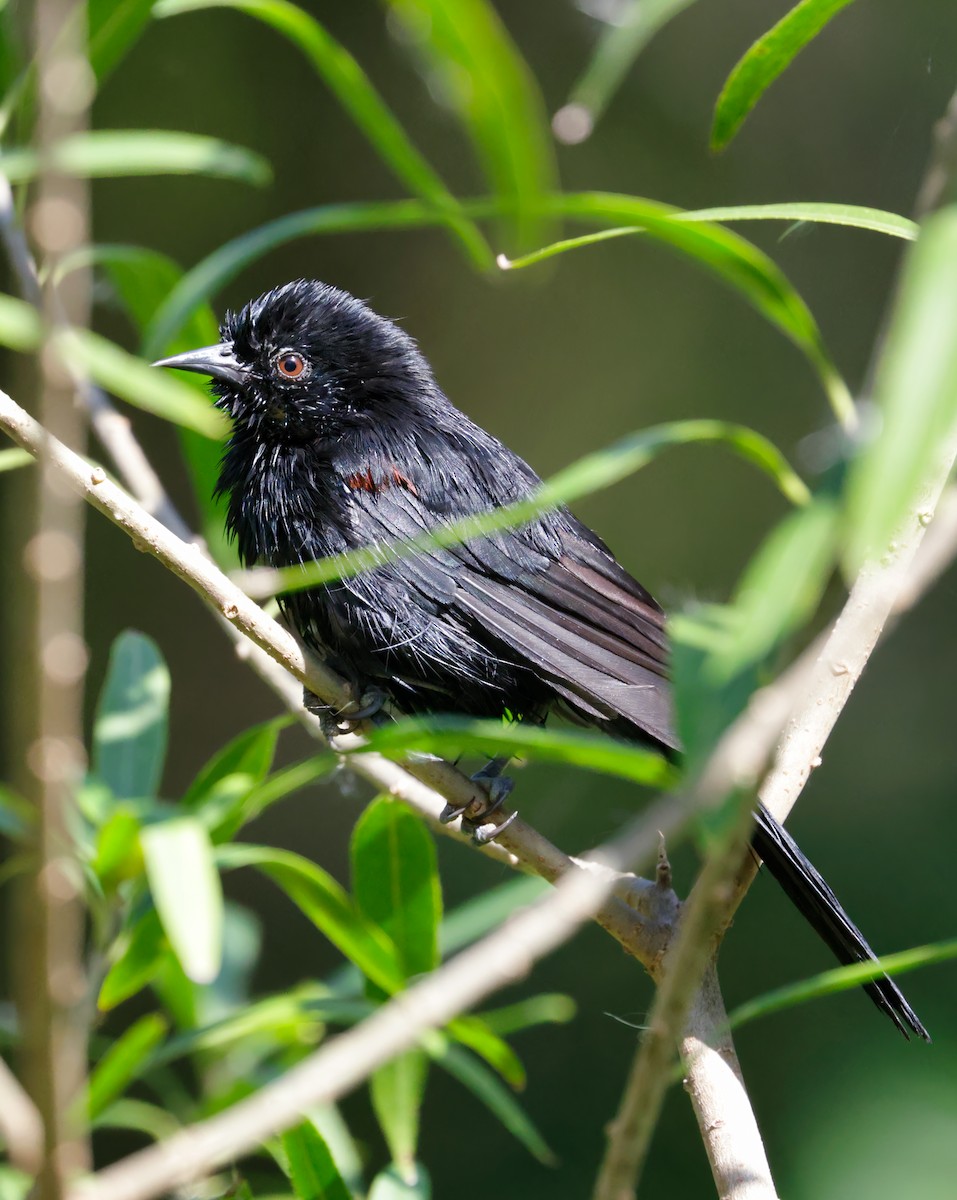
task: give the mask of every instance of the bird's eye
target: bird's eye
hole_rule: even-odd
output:
[[[306,362],[302,355],[291,351],[284,351],[278,355],[275,361],[275,368],[282,377],[289,379],[296,379],[301,377],[306,369]]]

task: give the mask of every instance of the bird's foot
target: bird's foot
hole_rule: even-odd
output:
[[[512,812],[500,823],[491,822],[489,818],[501,809],[514,787],[514,780],[502,774],[509,757],[495,757],[469,778],[487,795],[487,804],[476,814],[471,813],[476,801],[460,806],[447,804],[439,818],[444,825],[461,817],[463,829],[471,833],[472,839],[477,845],[485,845],[497,838],[518,816],[518,812]]]
[[[386,693],[377,687],[373,686],[366,689],[358,699],[339,707],[324,704],[308,689],[304,688],[304,707],[319,719],[323,734],[328,739],[356,732],[363,721],[375,718],[381,714],[387,699]]]

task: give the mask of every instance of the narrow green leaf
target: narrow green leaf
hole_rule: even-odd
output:
[[[210,983],[219,972],[222,956],[223,901],[221,886],[209,837],[201,822],[191,817],[180,817],[147,827],[140,837],[151,892],[168,939],[188,979],[199,984]]]
[[[157,794],[166,753],[170,683],[169,672],[158,646],[149,637],[128,629],[116,638],[111,649],[107,675],[101,692],[93,729],[92,770],[97,779],[106,784],[117,799],[153,798]]]
[[[232,8],[250,15],[270,26],[287,38],[304,54],[384,162],[400,180],[434,209],[442,222],[452,230],[476,265],[486,267],[491,266],[491,253],[480,231],[463,213],[460,205],[428,162],[419,152],[356,60],[316,18],[286,0],[161,0],[153,9],[155,17],[166,17],[203,8],[218,7]]]
[[[661,755],[640,747],[614,741],[600,735],[561,729],[548,729],[522,724],[507,725],[498,721],[439,716],[405,719],[372,732],[365,748],[398,759],[415,749],[455,757],[462,753],[473,752],[487,756],[502,753],[582,767],[655,787],[668,787],[676,781],[676,772]]]
[[[876,232],[910,241],[916,240],[919,230],[918,223],[899,214],[864,206],[823,202],[797,202],[731,206],[685,211],[674,214],[676,220],[707,221],[721,223],[755,220],[782,220],[797,222],[832,224]]]
[[[47,166],[78,176],[90,178],[136,176],[163,174],[197,174],[240,181],[263,187],[271,180],[271,168],[262,157],[244,148],[203,135],[159,130],[97,130],[73,135],[60,142],[45,161]],[[19,148],[0,152],[0,169],[11,183],[23,183],[35,177],[43,163],[37,151]]]
[[[87,7],[89,60],[99,82],[103,82],[122,60],[141,35],[149,21],[153,0],[89,0]]]
[[[40,321],[36,310],[26,302],[4,294],[0,294],[0,344],[17,352],[28,352],[39,346],[40,334]]]
[[[937,497],[927,490],[930,477],[939,476],[947,458],[953,456],[957,425],[957,340],[953,335],[957,313],[957,208],[950,206],[928,220],[908,260],[875,382],[875,399],[882,421],[876,438],[852,464],[847,487],[848,522],[846,564],[855,573],[870,558],[883,556],[901,522],[928,520]]]
[[[351,1200],[351,1194],[338,1169],[328,1146],[314,1125],[307,1122],[282,1135],[281,1141],[288,1167],[288,1174],[296,1194],[302,1200]]]
[[[921,946],[882,957],[872,962],[858,963],[831,969],[805,980],[770,991],[739,1006],[729,1016],[729,1028],[736,1028],[758,1018],[825,996],[856,988],[862,984],[881,977],[885,973],[895,977],[920,968],[957,958],[957,939]]]
[[[380,796],[370,803],[355,826],[350,847],[353,892],[358,909],[366,919],[382,928],[394,943],[406,978],[430,971],[438,965],[437,931],[441,919],[442,903],[434,841],[420,820],[402,804],[388,796]]]
[[[817,372],[838,420],[848,429],[856,426],[856,414],[848,389],[832,361],[811,311],[778,266],[758,248],[724,226],[679,218],[679,209],[638,197],[595,192],[553,197],[555,210],[568,217],[610,227],[641,227],[647,235],[684,253],[738,291],[750,304],[800,348]],[[522,264],[537,260],[535,255],[518,261]],[[515,266],[506,259],[500,265]]]
[[[429,1060],[423,1051],[415,1049],[401,1054],[375,1071],[369,1081],[370,1093],[374,1110],[396,1170],[406,1180],[415,1179],[415,1165],[420,1126],[420,1114],[427,1080]]]
[[[717,442],[771,475],[782,492],[794,503],[804,504],[810,496],[806,486],[772,443],[750,428],[712,420],[689,420],[660,425],[627,436],[611,446],[588,455],[556,474],[527,499],[473,516],[449,522],[415,538],[351,551],[291,568],[258,568],[240,575],[241,586],[252,596],[264,597],[280,592],[295,591],[345,578],[405,556],[463,543],[473,538],[520,526],[546,511],[616,483],[651,462],[664,449],[696,442]]]
[[[439,931],[439,944],[444,958],[476,940],[503,923],[509,916],[546,892],[550,885],[539,876],[521,876],[477,894],[445,916]]]
[[[367,977],[390,994],[402,987],[403,979],[394,948],[383,933],[360,914],[346,892],[327,872],[303,857],[292,852],[269,847],[246,844],[234,844],[216,847],[216,859],[222,869],[231,869],[247,866],[255,867],[271,878],[332,943],[362,970]]]
[[[716,104],[711,136],[711,147],[715,150],[723,149],[733,138],[749,113],[765,90],[790,64],[793,59],[851,0],[802,0],[764,35],[754,43],[736,65],[726,81]]]
[[[33,456],[28,451],[17,448],[0,450],[0,473],[7,471],[16,469],[34,462]]]
[[[463,1014],[448,1025],[448,1031],[460,1044],[472,1050],[494,1068],[505,1081],[516,1090],[522,1090],[527,1082],[527,1073],[521,1060],[509,1044],[489,1027],[483,1018],[473,1014]]]
[[[183,808],[195,810],[202,807],[215,787],[226,778],[241,777],[248,780],[250,786],[260,783],[266,778],[272,765],[280,731],[289,724],[290,718],[281,717],[254,726],[240,734],[214,755],[202,768],[189,786],[181,802]]]
[[[437,73],[445,95],[468,130],[485,175],[510,222],[515,244],[521,247],[542,239],[542,199],[555,187],[556,175],[546,109],[534,77],[489,0],[389,0],[390,8],[402,22],[411,48],[428,62],[433,80]]]
[[[145,1101],[128,1098],[124,1098],[114,1102],[104,1109],[91,1123],[95,1129],[112,1128],[128,1130],[144,1134],[155,1141],[160,1141],[170,1136],[181,1128],[179,1121],[162,1107]]]
[[[112,1101],[119,1097],[137,1075],[142,1063],[165,1036],[168,1028],[165,1018],[159,1013],[150,1013],[143,1016],[131,1026],[114,1042],[100,1059],[91,1073],[88,1088],[88,1111],[90,1119],[96,1119]]]
[[[261,783],[251,787],[245,786],[243,776],[234,776],[221,780],[200,812],[201,817],[210,829],[214,842],[231,840],[242,827],[259,815],[267,808],[303,788],[324,779],[338,767],[338,760],[335,754],[327,752],[291,765],[273,774]]]
[[[576,1017],[577,1006],[572,997],[562,994],[538,994],[509,1005],[483,1012],[481,1016],[487,1027],[500,1036],[505,1037],[541,1024],[567,1024]]]
[[[547,1165],[556,1165],[557,1159],[531,1120],[511,1094],[483,1064],[467,1052],[446,1041],[442,1048],[438,1044],[430,1045],[430,1052],[439,1064],[471,1091],[499,1120],[506,1129],[539,1161]]]
[[[412,1178],[407,1178],[394,1167],[390,1167],[379,1173],[374,1179],[366,1200],[431,1200],[432,1194],[431,1182],[425,1167],[419,1163],[415,1163]]]
[[[553,126],[557,136],[564,142],[575,143],[585,140],[617,91],[639,54],[662,27],[692,4],[695,0],[631,0],[605,29],[585,70],[573,86],[567,105],[554,117]]]
[[[120,936],[111,952],[112,962],[100,988],[97,1003],[101,1011],[109,1011],[150,983],[160,968],[167,947],[162,925],[156,910],[151,908]]]

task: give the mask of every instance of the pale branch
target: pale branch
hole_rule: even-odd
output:
[[[0,1058],[0,1134],[6,1147],[7,1155],[13,1166],[31,1175],[38,1173],[42,1161],[44,1141],[43,1121],[35,1104],[5,1061]]]

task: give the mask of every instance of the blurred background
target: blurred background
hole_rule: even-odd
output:
[[[318,277],[355,293],[417,338],[451,399],[546,474],[634,429],[679,417],[716,417],[753,425],[810,474],[809,439],[830,422],[824,396],[805,360],[775,329],[703,271],[645,239],[620,239],[502,278],[480,278],[440,231],[316,237],[286,245],[249,268],[214,300],[218,313],[294,276]],[[645,49],[588,142],[553,147],[564,188],[621,191],[689,207],[800,200],[842,201],[909,213],[926,164],[933,126],[957,85],[957,7],[942,0],[854,4],[774,84],[727,153],[712,157],[707,143],[713,103],[734,61],[790,5],[749,0],[708,0],[679,15]],[[330,202],[401,197],[401,189],[299,54],[280,38],[235,13],[208,11],[154,24],[95,101],[95,126],[186,129],[256,148],[275,166],[275,184],[259,191],[202,179],[117,180],[94,183],[95,240],[147,244],[190,266],[228,239],[283,213]],[[954,935],[957,910],[952,861],[957,840],[957,745],[952,678],[957,655],[957,574],[951,572],[876,654],[791,822],[797,837],[881,953]],[[952,1197],[957,1176],[957,966],[947,965],[908,976],[905,991],[934,1036],[933,1046],[907,1045],[857,992],[768,1017],[740,1032],[737,1045],[782,1196]],[[594,928],[536,968],[527,989],[569,992],[579,1007],[573,1025],[532,1030],[516,1041],[531,1078],[523,1101],[561,1160],[556,1171],[540,1166],[454,1082],[433,1072],[421,1147],[438,1195],[587,1194],[652,989],[638,967]],[[577,509],[668,608],[727,596],[759,540],[785,509],[767,479],[714,447],[678,450]],[[171,747],[164,794],[175,799],[202,763],[233,734],[276,711],[274,699],[235,658],[191,593],[107,523],[90,518],[88,619],[91,697],[103,676],[110,640],[126,626],[146,631],[161,645],[173,674]],[[904,243],[857,230],[767,224],[737,227],[773,256],[806,299],[852,388],[862,384]],[[479,194],[484,186],[457,124],[414,67],[378,5],[305,3],[355,55],[456,194]],[[721,974],[729,1006],[832,964],[771,881],[758,879],[722,949]],[[622,782],[537,765],[517,775],[520,810],[565,850],[576,851],[610,836],[644,798]],[[536,75],[550,113],[560,108],[590,55],[606,4],[499,0],[495,8]],[[333,784],[310,789],[265,814],[253,832],[257,840],[297,848],[346,881],[348,835],[367,794]],[[255,909],[267,933],[258,986],[272,991],[331,969],[338,956],[276,891],[242,873],[226,877],[230,895]],[[711,1179],[685,1094],[675,1087],[654,1143],[644,1194],[710,1195]],[[439,850],[448,907],[504,880],[505,870],[444,841]],[[171,427],[137,412],[131,419],[181,507],[190,508],[188,489]],[[364,1092],[343,1107],[378,1162],[385,1156]],[[136,337],[107,302],[96,317],[103,331],[135,348]],[[15,479],[0,475],[4,533],[16,523]],[[305,736],[291,730],[281,746],[287,760],[311,752]],[[682,889],[695,867],[690,851],[675,856]],[[3,678],[9,680],[15,635],[8,615]]]

